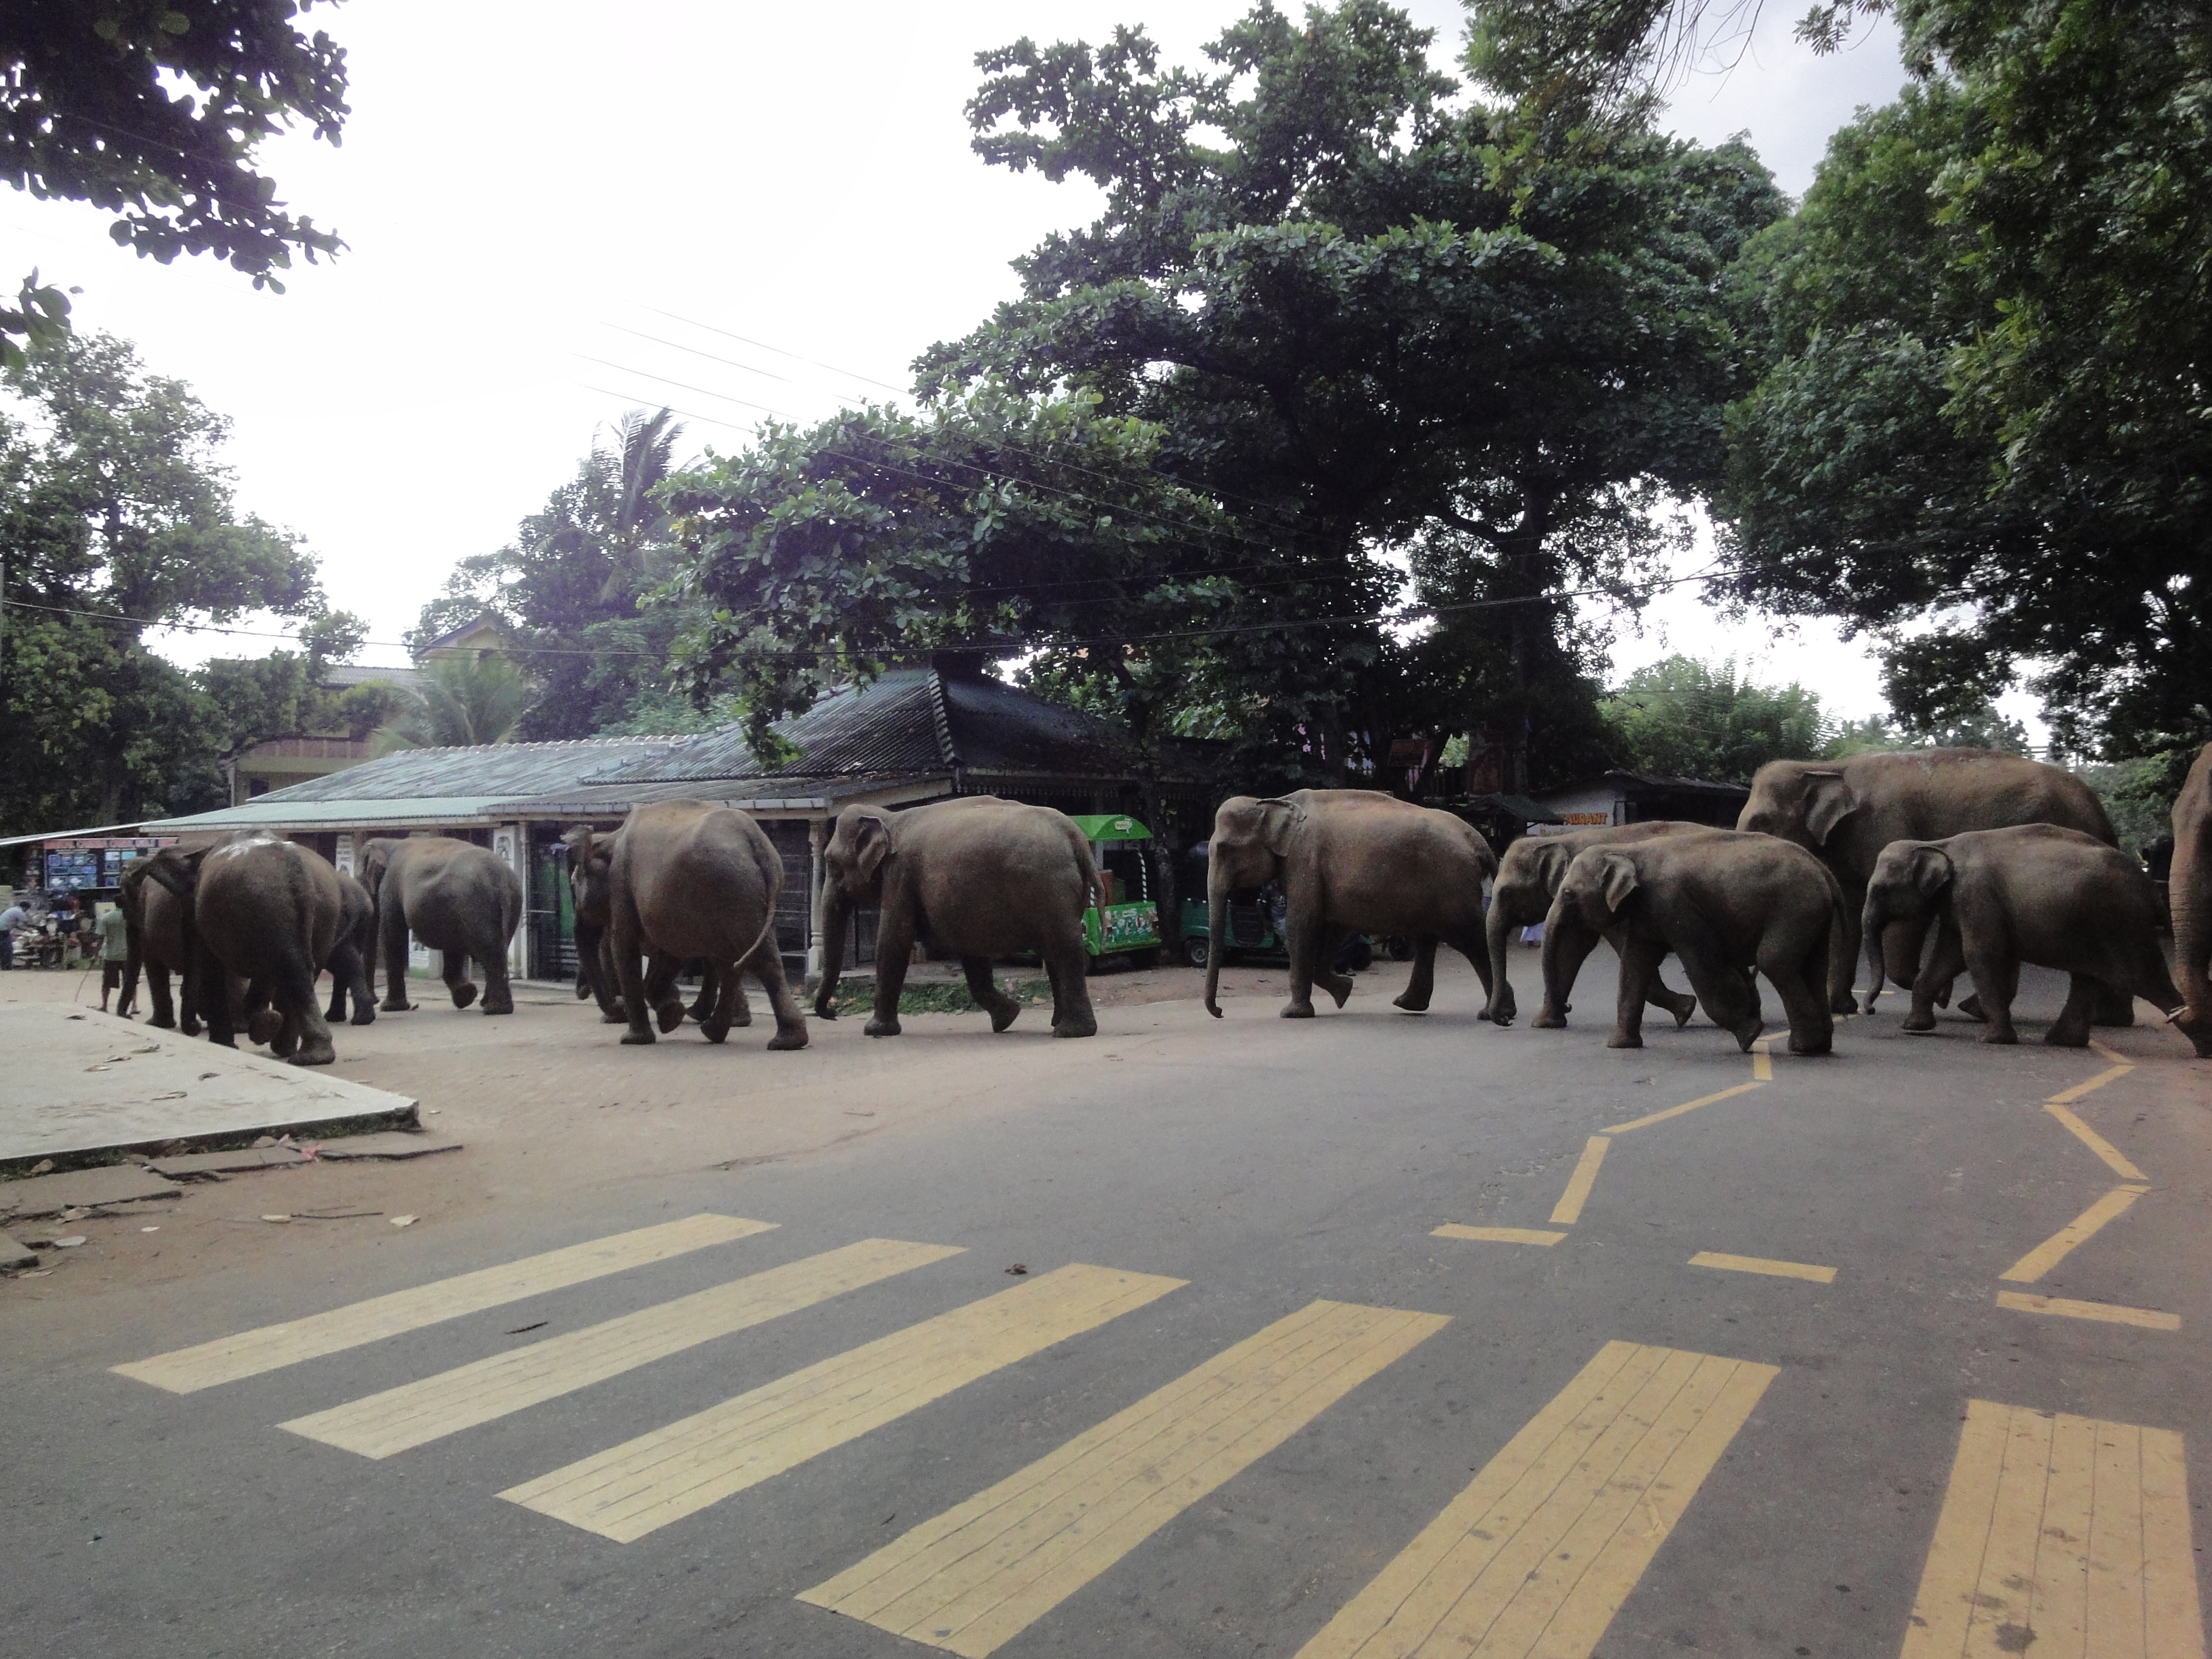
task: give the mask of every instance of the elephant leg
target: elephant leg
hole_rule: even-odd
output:
[[[376,1017],[374,995],[369,979],[369,959],[357,946],[349,945],[346,949],[347,981],[352,1003],[351,1024],[358,1026],[373,1024]]]
[[[161,1029],[176,1029],[178,1022],[169,979],[169,970],[165,964],[149,961],[145,967],[145,975],[152,1011],[149,1022],[150,1026]],[[185,1036],[196,1035],[196,1031],[186,1031]]]
[[[2112,1000],[2109,988],[2099,981],[2082,974],[2069,975],[2069,994],[2059,1015],[2048,1030],[2044,1042],[2049,1046],[2077,1048],[2087,1046],[2094,1013]]]
[[[1071,919],[1057,941],[1048,941],[1042,951],[1054,990],[1054,1013],[1051,1029],[1054,1037],[1081,1038],[1096,1036],[1098,1025],[1088,991],[1087,948],[1079,924]]]
[[[481,1010],[488,1016],[511,1015],[514,1011],[509,964],[504,941],[494,936],[483,941],[482,947],[473,953],[485,976]]]
[[[1832,1052],[1835,1018],[1826,994],[1830,951],[1825,936],[1808,949],[1801,943],[1793,950],[1789,941],[1762,942],[1759,967],[1779,994],[1789,1028],[1788,1050],[1794,1054],[1820,1054]]]
[[[1641,1048],[1644,1045],[1641,1028],[1644,1008],[1649,998],[1649,985],[1656,975],[1658,963],[1664,953],[1664,946],[1655,942],[1624,939],[1616,1007],[1616,1027],[1607,1045],[1613,1048]]]
[[[404,913],[389,881],[385,886],[386,900],[380,910],[379,933],[386,982],[380,1010],[387,1012],[405,1012],[415,1006],[408,1000],[408,934]]]
[[[2133,997],[2125,990],[2094,981],[2095,988],[2093,1022],[2099,1026],[2120,1028],[2131,1027],[2135,1023]]]
[[[1864,945],[1862,914],[1865,896],[1863,890],[1855,894],[1845,887],[1840,926],[1831,930],[1827,991],[1832,1014],[1852,1014],[1861,1012],[1854,992],[1861,951]],[[1872,1012],[1873,997],[1870,993],[1864,1011]]]
[[[1543,1029],[1563,1029],[1571,1008],[1571,993],[1583,963],[1598,943],[1599,936],[1563,918],[1557,927],[1547,923],[1542,953],[1544,994],[1541,1006],[1531,1025]]]
[[[608,929],[605,949],[614,970],[628,1028],[619,1041],[625,1045],[651,1045],[658,1040],[651,1022],[641,956],[641,943],[635,928],[617,922]]]
[[[1493,970],[1485,934],[1479,927],[1473,931],[1442,931],[1438,936],[1441,944],[1455,950],[1466,957],[1475,970],[1484,990],[1486,1010],[1493,1000]]]
[[[268,989],[284,1019],[285,1036],[295,1040],[294,1050],[287,1057],[292,1065],[306,1066],[333,1064],[336,1057],[331,1032],[318,1005],[313,964],[303,945],[286,953]]]
[[[1984,950],[1967,946],[1964,952],[1966,969],[1974,984],[1976,998],[1984,1010],[1984,1028],[1979,1040],[1989,1044],[2014,1045],[2019,1038],[2011,1019],[2011,1006],[2017,991],[2018,962]]]
[[[1311,997],[1313,934],[1317,931],[1311,918],[1303,914],[1299,907],[1293,904],[1286,915],[1284,930],[1288,963],[1289,1000],[1278,1014],[1283,1018],[1310,1018],[1316,1016]]]
[[[1662,1009],[1672,1017],[1678,1030],[1685,1026],[1696,1010],[1697,1001],[1693,994],[1675,993],[1665,983],[1660,967],[1663,961],[1663,954],[1656,961],[1646,984],[1645,999],[1647,1006]],[[1607,939],[1625,963],[1626,958],[1625,938],[1620,930],[1615,929]],[[1593,939],[1584,949],[1584,955],[1595,945]]]
[[[478,989],[470,976],[470,958],[465,950],[448,949],[442,952],[442,976],[455,1009],[465,1009],[476,1001]]]
[[[277,1058],[288,1057],[298,1045],[299,1033],[281,1004],[275,1000],[270,981],[257,979],[247,985],[240,1008],[250,1041],[270,1047]]]
[[[1765,1027],[1758,1008],[1755,988],[1749,984],[1747,969],[1724,960],[1697,945],[1681,942],[1676,947],[1694,993],[1716,1024],[1736,1036],[1740,1048],[1747,1052]]]
[[[726,972],[717,972],[723,965],[708,962],[702,971],[702,992],[688,1012],[708,1042],[723,1043],[732,1025],[730,991],[742,977],[742,967],[734,962],[727,965]]]
[[[326,1023],[334,1025],[343,1021],[346,1016],[349,994],[349,976],[343,967],[343,957],[351,947],[342,942],[333,947],[326,966],[331,980],[329,1001],[324,1015]]]
[[[598,986],[605,988],[596,992],[600,1008],[602,1024],[626,1024],[629,1018],[624,1008],[621,982],[612,951],[611,931],[602,931],[594,950]]]
[[[1312,982],[1330,994],[1336,1006],[1341,1009],[1354,986],[1351,976],[1335,972],[1334,960],[1352,935],[1352,930],[1323,927],[1315,930],[1311,939],[1314,953],[1310,966]],[[1429,952],[1433,959],[1433,943]]]
[[[738,969],[733,975],[730,991],[732,1000],[732,1024],[733,1027],[741,1028],[749,1027],[752,1022],[751,1011],[744,982],[743,969]]]
[[[733,995],[742,995],[738,988],[742,975],[748,968],[759,981],[769,1001],[777,1030],[766,1046],[770,1051],[790,1051],[806,1048],[810,1036],[802,1009],[791,992],[784,969],[779,945],[772,929],[759,942],[746,962],[731,964],[728,977]]]
[[[1431,1006],[1433,994],[1434,963],[1439,937],[1432,933],[1415,935],[1413,967],[1406,988],[1394,1001],[1394,1006],[1408,1012],[1424,1012]]]
[[[680,1027],[685,1016],[685,1007],[677,989],[677,981],[684,963],[658,951],[650,956],[644,994],[647,1006],[655,1013],[659,1031],[665,1035]]]
[[[978,1007],[988,1012],[994,1033],[1004,1032],[1014,1022],[1020,1011],[1019,1005],[994,985],[991,962],[984,957],[963,957],[961,963],[969,994]]]
[[[204,944],[200,946],[195,969],[187,981],[187,992],[212,987],[212,994],[205,995],[205,1021],[210,1043],[236,1048],[235,1032],[226,969]]]
[[[914,942],[914,924],[902,906],[896,908],[886,902],[879,917],[876,953],[876,982],[872,1015],[863,1030],[870,1036],[897,1036],[902,1032],[897,1011]]]
[[[1911,987],[1911,1004],[1902,1026],[1907,1033],[1923,1034],[1936,1030],[1936,1009],[1957,976],[1966,969],[1959,931],[1954,922],[1947,917],[1937,926],[1935,941]]]

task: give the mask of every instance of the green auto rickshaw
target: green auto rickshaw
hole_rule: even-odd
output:
[[[1139,969],[1156,963],[1162,944],[1146,844],[1152,839],[1150,830],[1127,814],[1070,815],[1091,844],[1093,858],[1106,890],[1103,911],[1094,902],[1084,911],[1083,925],[1091,970],[1097,971],[1110,958],[1126,957]]]

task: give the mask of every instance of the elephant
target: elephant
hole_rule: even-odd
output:
[[[1661,960],[1670,949],[1680,957],[1696,995],[1715,1022],[1732,1031],[1746,1051],[1764,1029],[1747,970],[1756,967],[1776,987],[1788,1017],[1791,1054],[1826,1054],[1832,1047],[1833,1018],[1825,994],[1832,933],[1841,924],[1842,891],[1832,872],[1808,850],[1764,834],[1706,829],[1695,833],[1587,848],[1569,865],[1547,919],[1547,933],[1579,928],[1595,937],[1617,927],[1625,939],[1615,1030],[1609,1048],[1641,1048],[1641,1017]]]
[[[1231,893],[1275,880],[1285,892],[1291,994],[1280,1018],[1313,1018],[1312,987],[1318,984],[1342,1007],[1352,982],[1330,967],[1338,949],[1350,933],[1405,936],[1413,942],[1413,965],[1407,987],[1393,1004],[1406,1012],[1425,1012],[1432,996],[1435,954],[1440,939],[1468,957],[1482,982],[1487,1005],[1493,995],[1493,976],[1484,933],[1482,889],[1498,867],[1497,858],[1478,831],[1450,812],[1419,806],[1378,791],[1303,789],[1279,798],[1232,797],[1218,807],[1207,857],[1210,938],[1205,1000],[1208,1012],[1220,1018],[1217,994]]]
[[[342,902],[340,924],[325,966],[333,981],[325,1020],[332,1024],[346,1018],[349,997],[352,1005],[352,1024],[372,1024],[375,1018],[375,999],[368,972],[374,955],[376,941],[376,905],[365,887],[349,873],[337,872]]]
[[[315,983],[320,963],[328,959],[338,937],[344,902],[337,871],[319,854],[290,841],[253,834],[189,850],[166,848],[148,860],[146,878],[185,902],[182,908],[191,980],[204,988],[234,975],[248,983],[252,1036],[297,1066],[328,1065],[336,1060],[330,1030],[318,1004]],[[204,1009],[211,1042],[235,1048],[234,1012],[230,996],[205,997]],[[274,1012],[258,1006],[265,996]]]
[[[993,982],[993,958],[1034,950],[1043,962],[1054,994],[1053,1036],[1091,1037],[1098,1028],[1085,980],[1089,963],[1081,917],[1090,903],[1105,908],[1105,896],[1088,841],[1073,820],[1055,810],[986,796],[960,797],[895,813],[871,805],[849,806],[839,814],[823,854],[823,966],[813,1007],[818,1018],[833,1018],[847,921],[854,902],[874,897],[880,904],[873,1012],[864,1030],[870,1037],[899,1036],[898,1004],[913,946],[918,938],[959,958],[970,994],[999,1034],[1014,1024],[1021,1007]]]
[[[1921,1034],[1936,1029],[1935,995],[1963,969],[1970,975],[1984,1012],[1984,1042],[2011,1045],[2019,1040],[2009,1017],[2022,962],[2069,973],[2069,995],[2045,1041],[2057,1047],[2085,1048],[2099,990],[2142,998],[2169,1016],[2183,1006],[2160,951],[2156,890],[2136,860],[2091,835],[2045,823],[1968,832],[1940,840],[1899,840],[1883,849],[1869,884],[1863,922],[1871,939],[1898,919],[1936,925],[1936,943],[1924,966],[1909,959],[1892,962],[1889,972],[1901,981],[1916,970],[1905,1030]],[[2212,1033],[2190,1033],[2199,1056],[2212,1054]]]
[[[133,1010],[140,974],[145,975],[151,1006],[149,1024],[159,1029],[179,1029],[185,1036],[197,1036],[202,1029],[185,927],[186,902],[158,881],[149,882],[150,856],[133,860],[120,877],[118,902],[125,916],[128,951],[117,1008],[119,1016]],[[216,844],[213,841],[196,841],[176,847],[180,857]],[[170,975],[177,975],[177,991],[173,998]]]
[[[685,959],[703,958],[714,966],[717,1003],[700,1024],[708,1041],[720,1044],[735,1023],[740,975],[750,969],[767,992],[778,1030],[767,1047],[778,1051],[802,1048],[809,1042],[804,1016],[787,986],[773,928],[784,874],[781,856],[752,817],[742,811],[699,800],[673,799],[635,807],[611,840],[606,860],[606,946],[620,985],[629,1028],[621,1042],[648,1045],[658,1040],[647,1013],[657,1011],[663,1030],[675,1029],[684,1011],[672,993],[675,970]],[[586,836],[582,862],[587,870],[594,864],[597,844]],[[655,960],[650,981],[641,969],[640,955],[649,951]]]
[[[576,1000],[596,999],[604,1024],[626,1024],[618,980],[609,946],[608,925],[611,913],[611,879],[612,836],[596,836],[588,825],[574,825],[562,836],[570,855],[569,877],[578,961]],[[704,1024],[717,1006],[720,976],[711,963],[694,963],[701,974],[702,989],[687,1012],[695,1023]],[[647,978],[647,994],[649,1006],[663,1007],[673,973],[664,980],[664,959],[656,958]],[[749,1027],[752,1018],[740,978],[735,991],[732,1027]],[[663,1019],[662,1031],[672,1030],[678,1021]]]
[[[1501,1026],[1510,1024],[1517,1011],[1507,972],[1511,932],[1544,921],[1570,862],[1587,846],[1643,841],[1706,827],[1673,821],[1653,822],[1525,836],[1510,844],[1499,862],[1485,921],[1493,990],[1485,1016]],[[1532,1024],[1540,1029],[1563,1027],[1567,1005],[1552,1001],[1551,988],[1555,982],[1562,999],[1570,994],[1583,962],[1598,938],[1576,930],[1572,939],[1580,954],[1550,961],[1558,948],[1548,932],[1546,938],[1546,1000]],[[1652,984],[1652,1004],[1673,1014],[1679,1027],[1686,1023],[1696,1006],[1693,996],[1674,993],[1655,976]],[[1620,952],[1621,939],[1609,940]]]
[[[1857,1012],[1853,998],[1867,884],[1882,850],[1893,841],[1942,839],[1962,832],[2034,823],[2054,823],[2116,845],[2113,830],[2097,794],[2071,772],[2021,756],[1984,750],[1954,749],[1866,752],[1829,762],[1771,761],[1757,771],[1736,828],[1779,836],[1814,851],[1835,874],[1844,893],[1844,926],[1836,937],[1829,980],[1830,1006],[1837,1014]],[[1886,957],[1917,956],[1923,927],[1913,938],[1865,942],[1873,978],[1864,1006],[1870,1012],[1881,986]],[[2132,1009],[2122,1003],[2102,1010],[2099,1024],[2131,1024]]]
[[[387,979],[382,1011],[404,1012],[414,1006],[406,998],[409,933],[429,949],[443,951],[443,978],[456,1009],[468,1008],[478,994],[468,972],[471,957],[484,971],[483,1012],[489,1016],[514,1012],[506,952],[521,918],[524,896],[520,878],[507,863],[486,848],[448,836],[371,839],[364,848],[360,878],[377,906],[378,939]]]
[[[2203,1050],[2203,1042],[2212,1030],[2212,744],[2208,744],[2195,759],[2172,809],[2172,823],[2175,845],[2169,877],[2168,895],[2181,988],[2186,1000],[2186,1011],[2172,1021]]]

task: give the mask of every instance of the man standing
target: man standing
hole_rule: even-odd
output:
[[[0,969],[11,969],[14,965],[14,932],[17,927],[29,926],[33,917],[19,901],[0,912]]]
[[[121,984],[124,967],[129,955],[128,925],[120,904],[110,906],[97,923],[101,966],[101,1012],[107,1012],[110,996]],[[115,1011],[118,1016],[127,1017],[131,1011],[127,1000],[118,1004]]]

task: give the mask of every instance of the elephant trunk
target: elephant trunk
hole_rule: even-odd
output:
[[[1494,888],[1486,919],[1486,933],[1492,978],[1491,996],[1484,1015],[1498,1025],[1510,1024],[1517,1010],[1508,975],[1508,959],[1512,927],[1504,891]]]
[[[2176,854],[2168,890],[2176,943],[2176,962],[2186,1011],[2174,1019],[2203,1054],[2212,1051],[2212,865],[2203,855]]]
[[[1204,1000],[1206,1011],[1217,1019],[1223,1017],[1217,1000],[1220,969],[1225,950],[1225,936],[1228,929],[1230,889],[1226,878],[1218,866],[1210,862],[1208,872],[1208,908],[1209,926],[1206,979]]]
[[[850,903],[842,882],[833,875],[825,879],[822,896],[822,971],[814,1006],[817,1017],[825,1020],[836,1018],[834,998],[842,975],[843,950]]]

